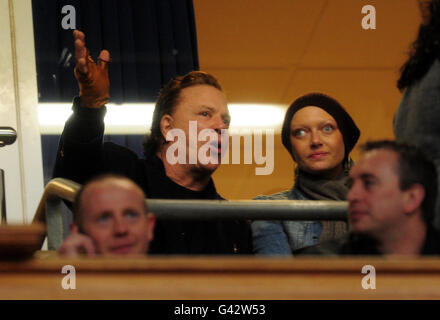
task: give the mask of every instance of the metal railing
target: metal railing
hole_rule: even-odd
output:
[[[7,223],[6,206],[6,201],[5,196],[6,192],[5,185],[5,181],[4,170],[0,168],[0,217],[2,225]],[[0,148],[14,143],[17,138],[17,134],[14,128],[8,127],[0,127]]]
[[[60,178],[56,178],[48,182],[46,186],[38,206],[34,217],[32,223],[41,223],[46,225],[48,246],[48,250],[56,250],[61,244],[66,235],[64,234],[63,225],[63,221],[65,218],[62,214],[62,201],[65,200],[73,202],[77,191],[80,189],[81,185],[70,180]]]
[[[347,220],[347,201],[297,200],[238,200],[234,201],[218,200],[178,200],[146,199],[148,210],[153,213],[159,219],[199,220],[228,219],[269,220]],[[65,236],[63,229],[62,200],[73,202],[76,192],[80,189],[81,185],[67,179],[57,178],[52,180],[47,184],[33,220],[35,222],[46,224],[49,250],[58,248]]]
[[[5,187],[5,183],[4,170],[0,169],[0,217],[2,225],[7,223],[6,208],[6,202],[5,193],[6,195]]]

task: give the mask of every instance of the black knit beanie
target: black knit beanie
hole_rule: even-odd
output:
[[[290,139],[290,127],[291,121],[295,113],[303,107],[312,106],[318,107],[324,110],[334,118],[343,137],[345,152],[344,162],[348,160],[348,156],[358,140],[360,135],[360,132],[354,121],[341,105],[338,101],[326,95],[319,93],[311,93],[300,97],[293,102],[288,109],[285,116],[282,129],[282,143],[292,156],[294,159]]]

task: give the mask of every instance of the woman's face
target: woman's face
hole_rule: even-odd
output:
[[[337,176],[342,170],[342,162],[344,158],[345,149],[342,135],[334,118],[324,110],[320,108],[312,106],[307,106],[297,111],[292,118],[290,126],[290,140],[295,160],[298,164],[299,168],[309,173],[323,175],[329,178]]]

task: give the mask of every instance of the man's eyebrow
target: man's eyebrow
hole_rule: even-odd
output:
[[[356,177],[350,176],[349,175],[347,182],[348,186],[351,186],[354,182],[354,180],[359,179],[365,180],[370,179],[378,180],[376,179],[378,178],[374,175],[370,173],[363,173]]]
[[[199,106],[201,110],[202,109],[206,109],[212,112],[216,112],[216,109],[208,105],[205,105],[203,104]],[[222,118],[227,120],[228,121],[232,120],[231,119],[230,113],[228,112],[221,115]]]
[[[208,105],[200,105],[200,108],[207,109],[210,111],[214,111],[216,110],[212,107]]]
[[[110,210],[107,210],[99,212],[99,215],[98,213],[97,217],[101,217],[105,215],[111,215],[111,211]]]
[[[364,180],[368,179],[372,179],[377,180],[377,177],[374,175],[370,173],[364,173],[360,175],[360,178]]]

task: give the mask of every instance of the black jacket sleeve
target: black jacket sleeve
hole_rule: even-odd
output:
[[[66,123],[62,134],[60,138],[54,170],[53,177],[61,177],[76,181],[82,184],[94,176],[106,173],[114,173],[126,176],[136,181],[138,175],[140,162],[137,156],[133,151],[113,143],[103,143],[104,133],[104,118],[106,110],[105,106],[99,109],[92,109],[81,106],[80,98],[76,97],[72,106],[73,113]]]

